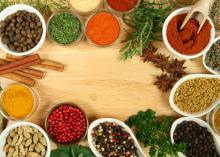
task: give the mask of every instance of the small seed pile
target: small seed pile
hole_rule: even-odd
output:
[[[208,52],[207,53],[205,60],[206,65],[211,68],[211,69],[215,71],[220,72],[220,40],[218,41],[212,45],[212,46]]]
[[[215,1],[211,9],[210,16],[215,24],[219,27],[217,28],[220,28],[220,0],[215,0]]]
[[[45,157],[47,145],[46,140],[43,135],[38,129],[30,127],[31,126],[22,126],[15,129],[11,130],[6,140],[6,143],[4,147],[4,152],[6,153],[6,157]]]
[[[137,149],[134,145],[134,142],[129,133],[128,133],[120,126],[115,123],[106,122],[100,124],[93,129],[92,134],[93,140],[93,144],[97,150],[102,156],[107,157],[138,157],[137,153]]]
[[[1,40],[3,44],[7,45],[10,50],[18,52],[25,52],[35,47],[39,42],[41,38],[43,31],[42,24],[39,17],[34,13],[26,12],[28,11],[20,10],[22,11],[18,11],[15,13],[10,15],[3,21],[1,21],[0,26],[0,35],[2,38]]]
[[[186,81],[181,85],[179,87],[176,91],[175,95],[174,96],[174,101],[175,103],[179,108],[180,109],[185,112],[189,112],[191,113],[204,111],[206,109],[220,96],[220,79],[212,78],[195,78],[197,79],[193,79]]]
[[[185,121],[183,122],[177,126],[174,132],[174,139],[175,143],[185,142],[187,146],[187,151],[186,149],[185,155],[188,157],[220,157],[220,156],[216,148],[214,140],[212,135],[208,130],[207,128],[201,126],[195,122],[193,121]]]

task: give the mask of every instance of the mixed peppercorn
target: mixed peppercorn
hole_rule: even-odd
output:
[[[183,122],[177,126],[174,132],[174,139],[175,143],[185,142],[187,146],[187,151],[186,149],[185,155],[188,157],[220,157],[216,148],[214,140],[212,135],[208,130],[206,127],[203,127],[193,121],[185,121]]]
[[[80,139],[85,135],[87,128],[87,121],[83,112],[78,108],[72,105],[66,104],[60,106],[54,110],[52,112],[49,116],[48,121],[48,129],[49,133],[53,138],[56,142],[64,144],[68,144],[72,142],[76,141]]]
[[[115,123],[111,122],[104,122],[106,123],[101,123],[93,129],[92,134],[93,140],[93,144],[97,150],[102,156],[107,157],[138,157],[137,153],[137,149],[134,144],[134,142],[132,138],[129,133],[125,131],[123,127],[120,126]]]

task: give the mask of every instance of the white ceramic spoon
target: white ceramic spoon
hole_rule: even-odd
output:
[[[217,106],[220,102],[220,97],[212,104],[205,110],[201,112],[197,112],[193,113],[185,112],[178,108],[179,107],[175,104],[174,99],[174,98],[176,91],[180,85],[182,85],[185,81],[198,78],[216,78],[220,79],[220,75],[204,74],[190,74],[192,75],[188,75],[179,80],[175,85],[171,91],[169,99],[170,106],[178,113],[184,116],[193,117],[199,117],[204,115],[211,111],[211,110]]]
[[[193,121],[200,125],[200,126],[205,127],[206,127],[211,134],[212,134],[216,147],[217,150],[220,154],[220,141],[218,141],[214,132],[210,126],[204,121],[200,119],[191,117],[184,117],[177,119],[172,125],[170,134],[171,140],[171,141],[174,145],[174,137],[173,139],[174,132],[178,124],[179,124],[185,121]],[[179,154],[178,152],[179,157],[186,157],[186,155],[183,155],[185,154],[179,152]]]
[[[92,142],[92,138],[91,134],[94,128],[100,124],[101,123],[109,122],[113,122],[122,127],[130,134],[134,142],[134,144],[137,149],[137,151],[138,157],[146,157],[146,156],[142,149],[133,133],[129,127],[123,122],[116,119],[110,118],[104,118],[96,120],[90,124],[88,131],[88,142],[91,149],[94,154],[98,157],[103,157],[96,149],[93,144]]]

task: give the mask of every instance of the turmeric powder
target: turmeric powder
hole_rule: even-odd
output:
[[[8,87],[3,94],[1,99],[3,107],[8,116],[15,118],[24,118],[28,116],[33,110],[34,106],[34,98],[33,94],[31,90],[25,86],[21,84],[13,84]]]

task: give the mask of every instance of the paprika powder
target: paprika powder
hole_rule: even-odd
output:
[[[87,38],[95,44],[101,46],[107,46],[111,44],[117,40],[120,34],[120,25],[118,20],[115,16],[110,13],[106,12],[100,12],[98,13],[97,13],[90,18],[87,24],[86,30]]]
[[[138,4],[138,0],[107,0],[108,5],[113,9],[117,11],[125,12],[128,11],[132,9]]]
[[[195,19],[191,18],[188,22],[184,27],[184,28],[180,30],[180,28],[187,14],[184,14],[186,13],[175,16],[169,23],[167,29],[167,37],[169,42],[173,48],[181,54],[192,55],[196,54],[202,51],[208,44],[210,40],[211,36],[211,29],[212,27],[208,20],[207,20],[202,28],[198,33],[199,26],[199,22]]]

